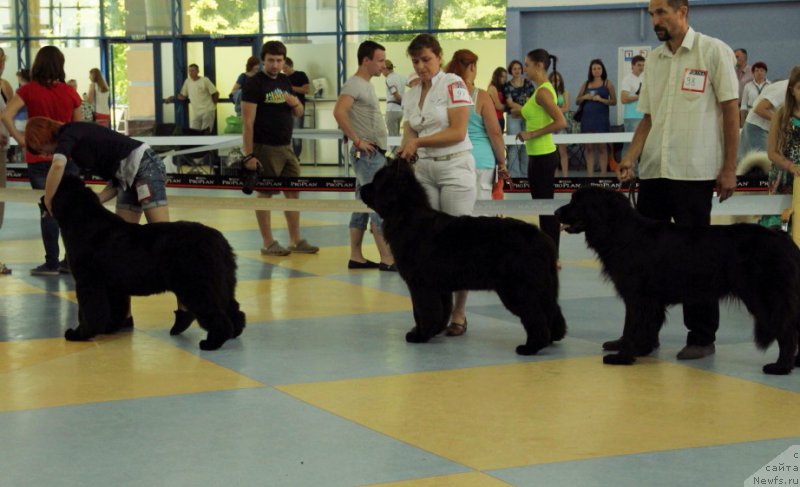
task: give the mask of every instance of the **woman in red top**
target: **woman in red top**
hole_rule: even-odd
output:
[[[504,86],[507,80],[507,73],[506,69],[502,67],[498,67],[494,71],[489,85],[487,91],[494,105],[497,118],[501,129],[501,133],[505,130],[505,124],[504,113],[506,108],[505,103]]]
[[[24,134],[15,128],[14,117],[23,107],[27,108],[29,117],[44,116],[63,123],[81,120],[81,99],[77,92],[65,83],[64,56],[56,46],[44,46],[36,55],[31,71],[32,81],[19,89],[0,116],[3,124],[10,134],[23,147],[25,143]],[[31,270],[31,275],[57,276],[61,272],[69,272],[66,261],[59,262],[59,229],[55,220],[50,214],[41,216],[41,229],[45,252],[45,263]],[[26,151],[25,159],[28,164],[28,175],[33,189],[44,189],[47,175],[52,161],[51,157],[36,156]],[[75,174],[79,172],[75,164],[69,164],[65,172]]]

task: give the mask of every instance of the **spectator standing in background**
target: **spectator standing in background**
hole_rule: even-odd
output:
[[[624,126],[625,132],[633,133],[644,114],[638,111],[638,101],[642,83],[644,79],[645,59],[642,55],[636,55],[631,60],[631,72],[623,80],[620,89],[621,90],[620,99],[624,107]],[[623,153],[626,151],[630,144],[626,142],[623,146]]]
[[[735,69],[738,80],[738,92],[739,100],[741,100],[744,88],[747,83],[753,79],[753,75],[751,66],[747,64],[748,58],[748,53],[746,49],[742,48],[739,48],[734,51],[735,58],[736,60]]]
[[[570,96],[569,91],[565,88],[565,84],[560,72],[554,70],[547,78],[555,90],[557,97],[557,106],[562,113],[565,119],[570,108]],[[556,146],[558,148],[562,177],[568,177],[569,160],[567,144],[560,144]],[[562,134],[568,133],[566,127],[553,133]]]
[[[533,93],[535,88],[532,82],[523,76],[523,67],[521,61],[513,60],[508,67],[508,71],[511,75],[511,79],[504,86],[505,102],[510,113],[507,120],[507,133],[514,136],[524,129],[524,121],[519,114],[519,111]],[[507,163],[511,177],[521,178],[527,176],[527,156],[524,145],[508,145],[507,150],[508,154]]]
[[[583,103],[583,116],[581,120],[581,133],[610,133],[609,107],[616,105],[616,93],[614,85],[608,78],[606,69],[601,59],[593,59],[590,63],[587,79],[581,86],[576,101]],[[608,164],[608,145],[605,143],[585,144],[587,175],[592,178],[597,160],[599,159],[600,171],[600,176],[606,176]]]
[[[308,77],[305,72],[294,69],[294,64],[291,58],[286,57],[283,72],[289,79],[292,86],[293,94],[300,100],[305,112],[306,96],[310,91],[310,82]],[[292,144],[295,155],[299,158],[302,151],[302,139],[293,139]],[[304,125],[304,114],[298,117],[294,117],[294,129],[301,129]]]
[[[247,80],[255,75],[259,71],[260,61],[257,57],[252,56],[247,59],[245,72],[241,73],[237,79],[230,92],[229,97],[234,105],[235,112],[237,116],[241,116],[241,104],[242,88]]]
[[[399,136],[402,117],[402,100],[405,88],[407,82],[406,78],[394,71],[394,65],[390,60],[386,60],[383,75],[385,76],[386,92],[386,106],[385,121],[389,136]],[[393,150],[390,146],[389,151]]]
[[[94,68],[90,70],[90,83],[88,93],[86,99],[89,104],[93,106],[94,116],[95,122],[105,127],[110,128],[110,92],[109,87],[102,74],[98,68]]]
[[[189,66],[189,76],[185,81],[177,97],[178,100],[189,100],[192,107],[192,115],[190,121],[190,128],[201,132],[210,133],[213,129],[216,116],[216,104],[219,98],[219,94],[213,83],[207,78],[199,75],[199,67],[196,63]],[[172,103],[176,97],[171,96],[164,100],[167,103]]]
[[[767,65],[762,62],[755,62],[752,67],[753,79],[745,84],[741,98],[740,113],[740,126],[744,126],[745,120],[749,112],[754,106],[756,100],[766,85],[771,84],[767,77]]]
[[[0,115],[3,125],[19,144],[24,146],[25,142],[24,134],[17,129],[14,122],[15,117],[21,109],[27,108],[29,117],[43,116],[64,123],[82,120],[81,99],[76,90],[65,82],[64,61],[63,53],[56,46],[44,46],[37,53],[31,71],[31,82],[20,88]],[[47,276],[57,276],[61,273],[69,273],[68,262],[59,260],[59,229],[56,221],[50,214],[39,215],[40,225],[45,252],[45,262],[30,271],[32,275]],[[25,154],[31,187],[35,189],[44,189],[53,157],[33,155],[27,150]],[[65,168],[65,174],[78,174],[78,168],[71,161]]]
[[[499,67],[494,70],[489,86],[488,84],[487,92],[495,108],[497,120],[500,126],[501,134],[505,129],[505,113],[506,109],[504,88],[507,78],[507,70],[503,67]]]

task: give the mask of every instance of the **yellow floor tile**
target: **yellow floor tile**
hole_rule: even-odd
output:
[[[800,436],[800,424],[795,420],[799,394],[676,364],[646,358],[632,367],[603,366],[598,356],[575,359],[454,370],[323,383],[280,386],[279,389],[295,397],[400,440],[478,470],[483,470],[656,451]]]
[[[172,208],[169,213],[172,221],[182,220],[199,222],[217,229],[222,232],[257,229],[254,212],[238,210],[233,210],[198,208]],[[301,223],[303,227],[335,225],[338,223],[311,218],[305,218],[301,217]],[[281,212],[273,212],[272,221],[272,228],[286,228],[286,222]]]
[[[40,408],[105,401],[260,387],[264,385],[195,355],[143,334],[127,333],[97,339],[88,343],[71,343],[59,338],[21,342],[0,343],[0,354],[16,358],[11,370],[4,368],[0,376],[0,412]]]
[[[247,315],[248,322],[266,321],[383,312],[411,310],[411,303],[408,297],[322,277],[310,277],[306,278],[278,279],[240,282],[237,287],[237,297],[243,310]]]
[[[477,472],[441,476],[403,481],[377,484],[373,484],[363,487],[506,487],[511,485],[485,474]]]
[[[350,258],[350,251],[349,246],[335,246],[331,247],[323,247],[318,254],[291,254],[287,256],[264,256],[259,251],[245,251],[237,252],[239,256],[255,259],[259,259],[274,265],[316,275],[328,275],[343,274],[354,271],[348,270],[347,265]],[[381,259],[375,245],[362,245],[362,251],[366,259],[377,262]],[[360,270],[354,272],[380,272],[375,269],[370,270]],[[283,242],[284,246],[289,244]]]
[[[37,265],[45,261],[45,253],[42,241],[39,239],[37,240],[6,240],[2,242],[2,261],[7,264],[28,263],[35,263]],[[39,225],[38,221],[32,224]],[[16,269],[14,272],[18,272]]]
[[[236,294],[242,310],[246,313],[248,323],[267,321],[384,312],[411,310],[411,303],[408,297],[322,277],[309,277],[305,278],[277,279],[254,281],[239,281]],[[176,297],[172,292],[144,297],[133,297],[132,302],[132,311],[136,327],[143,329],[161,329],[171,327],[174,321],[174,311],[176,307]],[[72,302],[77,303],[75,291],[55,293]]]
[[[42,294],[46,292],[43,289],[30,285],[17,277],[13,274],[9,275],[0,276],[0,296],[8,296],[32,294]],[[18,269],[13,272],[18,272]]]

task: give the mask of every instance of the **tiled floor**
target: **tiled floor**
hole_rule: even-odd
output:
[[[198,220],[222,230],[238,253],[238,296],[249,322],[244,334],[215,352],[200,352],[196,345],[204,334],[196,325],[179,337],[169,337],[175,297],[168,295],[134,299],[135,331],[73,344],[60,337],[77,319],[72,277],[31,277],[27,271],[43,259],[35,207],[8,203],[0,238],[0,259],[15,271],[0,281],[0,486],[214,486],[221,485],[330,486],[383,485],[399,486],[610,485],[618,486],[737,485],[800,439],[800,370],[787,377],[764,376],[759,368],[778,354],[774,346],[764,354],[753,347],[751,318],[736,304],[723,304],[716,356],[693,362],[678,362],[674,357],[685,337],[679,309],[673,309],[661,337],[662,349],[632,367],[603,366],[600,342],[619,335],[624,310],[580,236],[562,236],[561,304],[569,327],[567,339],[533,357],[515,356],[514,347],[524,341],[523,329],[490,292],[469,295],[469,332],[461,338],[439,337],[424,345],[405,344],[404,337],[412,322],[408,293],[399,275],[371,270],[347,271],[347,214],[303,214],[304,237],[323,248],[318,255],[262,257],[253,213],[228,210],[172,210],[173,219]],[[277,214],[278,238],[286,244],[285,225]],[[368,257],[378,258],[374,246],[368,246]]]

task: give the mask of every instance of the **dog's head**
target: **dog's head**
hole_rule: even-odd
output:
[[[64,175],[59,185],[53,198],[51,206],[53,215],[56,219],[60,223],[76,218],[81,219],[91,218],[92,210],[98,208],[103,208],[96,193],[91,189],[85,186],[84,182],[76,176]]]
[[[569,233],[579,233],[594,230],[606,230],[613,226],[613,222],[620,218],[629,218],[634,211],[627,199],[620,193],[600,187],[588,186],[579,189],[573,194],[569,203],[557,209],[555,213],[563,229]]]
[[[384,219],[393,215],[411,210],[431,207],[426,193],[415,177],[412,162],[402,159],[387,158],[387,164],[376,173],[372,182],[360,188],[361,199],[367,206],[375,211]]]

